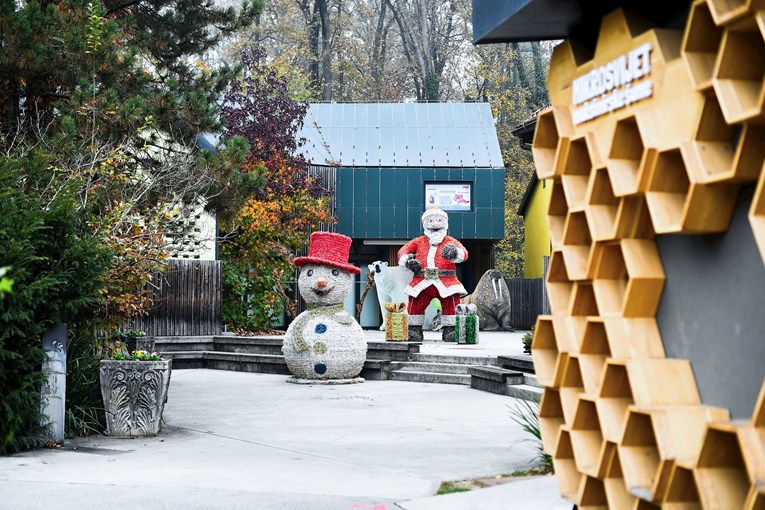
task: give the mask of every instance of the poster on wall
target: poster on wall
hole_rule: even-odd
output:
[[[472,203],[471,199],[472,183],[458,182],[425,182],[425,209],[434,205],[447,212],[463,212],[472,210]]]

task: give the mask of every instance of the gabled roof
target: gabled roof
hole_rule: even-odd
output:
[[[300,150],[312,164],[351,167],[437,167],[504,168],[491,109],[487,103],[327,103],[323,104],[310,104],[303,127],[297,136],[306,140]]]
[[[517,211],[517,215],[524,216],[526,215],[527,210],[537,186],[538,178],[536,172],[534,171],[531,176],[528,183],[518,209]]]

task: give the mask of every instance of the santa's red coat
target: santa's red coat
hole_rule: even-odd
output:
[[[427,268],[434,269],[456,271],[456,263],[466,261],[469,253],[460,242],[447,235],[438,246],[432,246],[426,236],[421,236],[410,241],[398,251],[399,265],[404,265],[409,254],[414,254],[416,259],[420,261],[423,269]],[[456,276],[441,276],[437,279],[426,279],[421,275],[415,275],[410,282],[405,290],[406,295],[417,297],[422,290],[431,285],[436,286],[441,297],[447,297],[455,294],[466,295],[467,292]],[[453,244],[457,249],[457,258],[453,260],[447,260],[442,255],[442,248],[449,243]]]

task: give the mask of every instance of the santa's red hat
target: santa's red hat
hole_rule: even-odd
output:
[[[352,239],[344,235],[330,232],[313,232],[310,237],[309,251],[308,256],[302,257],[295,257],[294,262],[295,266],[301,267],[307,264],[312,264],[327,265],[348,271],[354,274],[358,274],[362,271],[357,267],[348,263],[348,260]]]

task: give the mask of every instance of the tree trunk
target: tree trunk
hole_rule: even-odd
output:
[[[321,72],[322,100],[327,101],[331,101],[332,97],[332,55],[329,14],[326,0],[316,0],[316,10],[319,14],[321,35],[321,51],[322,55]]]
[[[517,42],[510,43],[512,54],[512,59],[513,65],[518,82],[519,85],[525,90],[531,91],[532,90],[522,61],[520,48]]]

